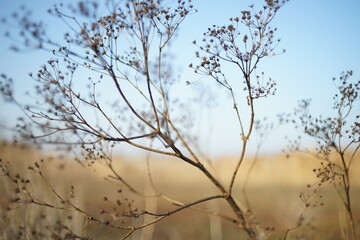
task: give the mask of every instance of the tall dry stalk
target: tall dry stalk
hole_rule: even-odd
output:
[[[333,78],[333,82],[337,89],[337,92],[333,98],[334,102],[333,108],[334,112],[334,116],[314,116],[310,111],[310,100],[304,100],[300,101],[299,105],[295,110],[294,117],[291,121],[301,132],[315,140],[318,146],[315,154],[310,150],[302,150],[299,145],[300,140],[293,144],[293,150],[302,151],[308,154],[314,155],[316,159],[320,160],[321,165],[313,170],[319,180],[315,185],[319,187],[327,183],[332,185],[336,190],[347,213],[348,221],[350,228],[349,235],[346,239],[357,240],[356,228],[356,224],[354,220],[351,196],[351,166],[358,157],[358,151],[360,147],[360,125],[359,120],[360,116],[357,114],[360,89],[360,81],[353,81],[351,78],[353,71],[342,72],[339,78]],[[310,183],[308,187],[313,186]]]
[[[196,55],[200,59],[200,64],[190,64],[196,73],[206,75],[216,80],[231,95],[232,103],[239,126],[241,152],[228,183],[223,183],[205,166],[204,161],[193,148],[187,136],[183,119],[190,117],[183,111],[176,120],[177,113],[173,111],[174,100],[169,89],[176,84],[171,76],[171,70],[168,66],[169,45],[173,40],[182,22],[191,14],[195,12],[191,0],[179,1],[169,7],[160,1],[148,0],[144,1],[128,0],[119,2],[108,1],[106,6],[108,13],[104,15],[98,15],[101,8],[97,2],[80,2],[71,8],[69,14],[61,4],[49,10],[50,14],[58,18],[68,26],[70,32],[64,33],[64,42],[59,42],[48,35],[43,23],[31,21],[25,11],[23,16],[15,15],[15,19],[21,26],[20,40],[24,47],[48,50],[54,55],[36,74],[29,75],[36,82],[35,91],[36,102],[32,103],[22,104],[15,98],[10,78],[3,74],[0,88],[3,95],[11,102],[23,108],[26,118],[21,118],[17,128],[23,138],[30,139],[39,144],[53,144],[66,147],[69,152],[74,146],[82,149],[83,157],[90,162],[101,161],[110,172],[107,180],[119,183],[132,193],[144,198],[156,198],[165,200],[176,207],[165,212],[140,211],[130,205],[123,210],[123,199],[112,200],[105,197],[106,202],[113,203],[115,213],[103,212],[106,217],[92,215],[71,200],[58,193],[44,176],[40,162],[30,168],[36,174],[45,182],[59,201],[59,205],[41,201],[33,196],[30,188],[25,185],[25,191],[18,193],[28,198],[28,203],[61,210],[75,211],[86,217],[87,221],[127,231],[120,239],[126,239],[136,231],[154,224],[185,209],[192,209],[216,216],[233,224],[244,231],[250,239],[266,239],[265,231],[247,206],[238,201],[233,193],[235,182],[245,156],[248,143],[253,130],[255,118],[255,100],[275,93],[276,84],[271,78],[265,79],[264,73],[258,74],[257,70],[262,59],[277,54],[275,50],[280,40],[275,39],[276,28],[271,27],[270,23],[287,0],[266,0],[260,11],[251,6],[238,17],[230,18],[230,23],[226,26],[211,26],[205,34],[201,44],[194,43],[200,48]],[[122,142],[136,148],[151,153],[169,156],[186,163],[201,172],[216,189],[218,193],[186,203],[176,200],[158,190],[150,174],[148,178],[154,193],[148,193],[138,189],[118,172],[111,154],[112,149]],[[224,200],[232,211],[232,217],[197,205],[214,200]],[[249,113],[249,122],[244,120],[244,113],[238,108],[237,89],[244,89],[246,97],[244,101]],[[229,79],[220,66],[228,64],[236,68],[239,74],[236,79]],[[143,223],[129,226],[122,218],[144,218]],[[21,46],[15,46],[14,50],[21,50]],[[110,220],[114,214],[119,218]],[[88,90],[83,89],[87,83]],[[85,80],[83,73],[88,74]],[[10,172],[7,177],[13,178]]]

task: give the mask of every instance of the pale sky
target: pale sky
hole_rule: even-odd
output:
[[[256,116],[260,119],[266,116],[272,120],[279,113],[292,111],[299,99],[312,98],[312,109],[315,114],[329,114],[332,109],[332,97],[336,90],[331,81],[332,77],[338,77],[341,71],[353,70],[355,80],[360,78],[360,0],[291,0],[279,13],[271,25],[278,28],[277,35],[281,40],[278,50],[286,49],[286,53],[281,55],[266,59],[259,65],[259,71],[263,71],[277,82],[277,95],[256,101]],[[235,0],[194,0],[193,5],[198,9],[198,13],[188,17],[181,27],[178,37],[174,43],[172,51],[176,58],[176,68],[181,72],[181,79],[184,83],[180,90],[185,92],[192,88],[197,88],[201,85],[205,86],[210,79],[203,79],[198,83],[199,76],[194,74],[187,67],[190,63],[195,61],[194,54],[196,49],[191,42],[196,39],[201,40],[203,32],[213,24],[222,25],[227,24],[230,17],[241,16],[240,11],[247,10],[247,6],[252,3],[260,6],[263,1]],[[198,122],[203,127],[197,129],[198,133],[205,136],[201,143],[204,150],[213,154],[230,154],[239,150],[239,140],[238,135],[233,133],[238,131],[231,102],[224,98],[217,101],[218,108],[214,109],[212,115],[204,109]],[[16,83],[16,91],[20,93],[31,87],[31,79],[27,76],[27,72],[36,72],[42,64],[46,62],[50,55],[42,52],[30,51],[22,53],[14,53],[8,50],[9,41],[3,37],[6,26],[0,24],[0,52],[1,56],[0,73],[5,73],[13,78]],[[30,1],[22,0],[16,0],[10,1],[0,0],[2,5],[0,12],[0,16],[7,16],[23,3],[32,9],[36,18],[47,19],[52,31],[57,32],[63,30],[61,23],[46,14],[46,10],[55,0],[48,1],[34,0]],[[283,136],[293,134],[293,130],[285,126],[275,131],[264,145],[264,152],[276,152],[285,147],[286,143]],[[6,105],[0,105],[0,121],[7,122],[12,122],[17,111],[13,107]],[[239,73],[235,70],[228,73],[230,78],[237,79]],[[254,151],[257,142],[253,141],[250,151]],[[184,81],[196,82],[187,86]],[[360,110],[359,103],[355,109]]]

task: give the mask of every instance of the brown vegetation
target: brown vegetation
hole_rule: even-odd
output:
[[[250,175],[248,186],[248,197],[251,201],[254,213],[264,226],[274,228],[269,239],[277,239],[282,236],[287,229],[295,225],[304,207],[304,202],[298,197],[301,191],[314,197],[313,192],[305,186],[316,181],[315,174],[310,170],[320,165],[308,156],[298,154],[290,158],[283,155],[269,156],[264,156],[258,159],[254,169],[254,175]],[[46,160],[42,166],[46,179],[60,194],[69,194],[70,187],[74,186],[76,193],[75,203],[93,216],[102,217],[100,212],[111,208],[110,201],[116,199],[121,197],[124,204],[134,202],[134,206],[150,210],[155,208],[160,213],[177,207],[164,201],[153,199],[147,202],[120,186],[118,188],[104,179],[109,175],[108,169],[102,165],[101,161],[92,163],[90,168],[86,162],[79,163],[56,157],[43,156]],[[23,236],[33,234],[33,237],[22,239],[36,239],[42,235],[63,234],[70,230],[75,234],[93,239],[113,239],[120,231],[106,229],[99,224],[93,223],[87,223],[86,218],[80,214],[72,211],[66,212],[29,204],[22,207],[6,211],[7,208],[12,206],[11,199],[14,195],[14,185],[2,176],[0,182],[3,193],[0,198],[2,212],[1,219],[1,239],[7,239],[22,232]],[[212,218],[204,214],[200,214],[193,210],[187,210],[170,217],[166,224],[160,223],[150,230],[146,228],[134,235],[132,239],[140,239],[141,236],[156,239],[211,239],[217,235],[221,239],[232,239],[242,233],[233,229],[228,222]],[[215,190],[208,187],[207,180],[199,173],[187,165],[166,159],[154,159],[155,163],[152,168],[155,184],[162,191],[183,202],[190,202],[196,199],[212,194]],[[328,186],[323,186],[318,193],[322,198],[317,197],[318,206],[314,207],[304,216],[304,224],[299,228],[291,232],[288,239],[296,239],[302,235],[306,239],[339,239],[342,235],[341,228],[345,227],[342,213],[346,212],[338,201],[335,190]],[[42,158],[40,153],[27,146],[14,146],[2,144],[0,148],[0,157],[4,165],[9,166],[12,175],[20,174],[30,179],[34,190],[34,197],[50,202],[58,201],[53,195],[45,182],[27,168]],[[149,190],[147,179],[146,163],[143,159],[115,157],[116,167],[125,179],[134,183],[134,187],[145,191]],[[214,175],[221,177],[221,181],[227,181],[234,162],[233,157],[226,157],[216,160],[217,167]],[[360,164],[356,162],[352,169],[353,183],[352,195],[355,203],[360,201],[360,180],[356,177],[360,172]],[[230,213],[228,207],[219,201],[215,201],[204,205],[223,213]],[[253,159],[247,158],[244,162],[244,172],[239,173],[240,178],[235,189],[241,189],[242,178]],[[360,206],[354,204],[354,216],[360,216]],[[242,192],[234,192],[235,196],[240,196]],[[8,160],[12,164],[5,164]],[[158,160],[162,164],[155,164]],[[105,196],[109,201],[104,201]],[[358,225],[360,220],[356,218]],[[176,172],[171,171],[176,168]]]
[[[289,157],[281,155],[275,156],[251,157],[247,149],[256,130],[263,141],[271,130],[270,125],[255,118],[257,100],[275,94],[277,84],[258,69],[264,58],[286,52],[276,50],[281,39],[276,39],[276,27],[271,26],[271,22],[288,0],[265,0],[261,7],[251,5],[237,17],[230,17],[227,25],[219,26],[212,23],[199,41],[194,40],[196,63],[186,64],[196,73],[215,81],[219,90],[228,95],[227,107],[232,108],[238,128],[234,131],[240,146],[238,156],[210,161],[190,130],[199,114],[171,90],[180,84],[173,75],[170,46],[182,22],[190,15],[196,12],[191,0],[180,0],[168,5],[162,1],[106,1],[102,12],[97,2],[84,1],[72,6],[56,5],[47,12],[69,27],[62,41],[48,34],[44,23],[31,20],[25,7],[11,17],[19,25],[18,44],[13,50],[32,49],[46,50],[52,56],[37,72],[28,74],[34,81],[34,90],[26,92],[31,101],[16,98],[13,79],[6,74],[0,74],[0,93],[5,100],[22,109],[23,114],[12,127],[20,142],[29,141],[38,147],[56,146],[66,154],[64,158],[42,154],[26,146],[2,146],[0,168],[4,193],[1,201],[4,209],[2,216],[3,238],[38,239],[127,239],[182,239],[249,239],[253,240],[301,238],[312,239],[333,236],[349,240],[357,239],[358,206],[354,205],[359,197],[359,180],[353,177],[359,172],[358,153],[360,146],[360,116],[353,116],[355,103],[359,100],[360,82],[351,81],[351,71],[342,74],[338,80],[334,79],[338,92],[334,97],[334,115],[314,117],[309,111],[309,100],[301,101],[294,115],[282,115],[279,124],[291,122],[304,134],[316,141],[315,151],[302,150],[298,140],[289,145],[299,152]],[[113,154],[123,144],[146,154],[138,159],[117,157]],[[229,69],[237,69],[237,75],[230,74]],[[178,223],[185,231],[176,231]]]

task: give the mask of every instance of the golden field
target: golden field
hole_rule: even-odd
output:
[[[283,239],[285,230],[295,226],[305,206],[298,193],[310,194],[318,206],[307,208],[302,226],[289,233],[288,239],[342,239],[346,226],[344,209],[334,188],[328,183],[319,188],[315,186],[309,189],[305,185],[316,183],[317,179],[312,170],[320,166],[320,162],[307,155],[294,154],[290,158],[280,155],[259,157],[249,176],[246,194],[254,214],[258,218],[262,225],[275,230],[269,231],[269,239]],[[30,180],[30,189],[33,197],[59,207],[58,199],[41,177],[27,168],[43,158],[45,162],[40,166],[44,177],[59,195],[66,196],[72,194],[71,186],[74,186],[74,196],[72,200],[77,206],[93,216],[101,217],[101,210],[111,211],[111,204],[118,199],[124,204],[124,212],[129,208],[138,208],[140,212],[144,210],[161,213],[177,208],[162,199],[154,198],[145,199],[128,191],[124,185],[109,178],[110,173],[108,169],[101,161],[93,163],[83,162],[83,166],[74,161],[57,157],[41,156],[39,152],[25,146],[13,146],[2,144],[0,148],[0,157],[12,176],[18,175]],[[52,208],[37,206],[33,204],[16,204],[9,202],[16,194],[14,184],[5,176],[1,176],[0,181],[1,194],[0,199],[1,212],[0,227],[0,239],[15,239],[17,232],[22,232],[22,239],[53,239],[56,234],[60,235],[66,225],[76,234],[94,239],[120,239],[124,232],[119,230],[90,223],[83,215],[72,211],[57,210]],[[218,240],[244,239],[240,230],[230,223],[194,210],[186,209],[168,217],[152,226],[136,232],[128,239],[205,239]],[[158,158],[154,155],[150,161],[151,176],[157,191],[181,202],[186,203],[218,193],[211,184],[199,171],[184,163],[172,158]],[[114,167],[118,173],[138,191],[150,194],[154,192],[148,180],[147,165],[145,159],[114,157]],[[358,232],[360,227],[360,163],[356,158],[351,172],[352,180],[351,192],[354,216]],[[213,161],[208,166],[223,184],[227,185],[236,162],[236,157],[224,157]],[[244,162],[237,178],[234,193],[240,201],[244,201],[243,187],[249,167],[254,159],[249,156]],[[231,213],[222,200],[215,200],[199,205],[231,216]],[[148,216],[135,219],[126,218],[123,223],[137,225],[152,219]],[[316,195],[313,189],[318,189]],[[104,197],[110,200],[104,202]],[[5,210],[10,206],[12,210]]]

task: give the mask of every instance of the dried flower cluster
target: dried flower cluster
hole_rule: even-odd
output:
[[[250,6],[250,11],[241,11],[242,17],[230,18],[230,24],[226,26],[220,26],[214,25],[207,30],[202,41],[202,45],[198,46],[201,52],[196,52],[196,56],[200,59],[201,63],[195,66],[193,64],[189,65],[198,73],[212,76],[215,80],[224,85],[229,86],[221,70],[221,62],[234,64],[241,71],[241,75],[244,80],[244,90],[249,92],[249,98],[255,99],[260,97],[264,97],[268,95],[274,94],[276,85],[274,81],[270,79],[263,84],[264,73],[262,73],[262,81],[259,81],[260,76],[256,75],[256,82],[251,80],[251,76],[256,69],[260,60],[265,57],[276,55],[275,49],[280,41],[280,39],[275,40],[275,33],[277,29],[270,26],[270,23],[278,11],[287,1],[267,1],[261,10],[256,12],[253,5]],[[246,28],[239,28],[242,24]],[[195,40],[194,44],[198,45]]]
[[[356,232],[350,193],[351,181],[350,170],[353,162],[358,156],[358,151],[360,147],[359,120],[360,117],[356,111],[356,105],[359,101],[360,81],[354,82],[351,78],[353,71],[342,72],[339,78],[333,78],[333,81],[338,90],[333,99],[334,103],[333,108],[335,112],[333,116],[324,117],[320,116],[313,116],[310,112],[310,100],[303,100],[299,102],[299,106],[295,110],[295,117],[292,121],[298,129],[308,136],[316,140],[317,146],[317,152],[315,157],[321,160],[321,166],[312,170],[320,181],[316,185],[320,186],[326,183],[333,185],[337,192],[347,212],[350,225],[350,239],[356,239]],[[300,150],[300,138],[294,145],[296,150]]]
[[[234,183],[245,156],[247,145],[255,123],[254,100],[275,93],[275,82],[256,72],[262,58],[276,54],[275,50],[280,40],[275,39],[276,28],[269,26],[278,11],[288,0],[267,0],[259,12],[251,5],[249,11],[242,11],[240,17],[230,18],[230,24],[221,27],[214,25],[205,32],[201,44],[196,55],[201,62],[197,65],[190,65],[198,73],[211,76],[231,93],[233,106],[239,122],[242,148],[238,161],[232,172],[230,181],[225,183],[215,175],[187,135],[193,116],[185,111],[175,112],[179,99],[173,98],[170,89],[176,85],[173,75],[169,47],[181,24],[195,10],[190,0],[180,0],[167,5],[161,0],[128,0],[124,1],[105,1],[106,14],[97,1],[82,1],[68,8],[60,4],[47,11],[67,25],[70,32],[64,33],[63,41],[55,40],[48,36],[44,23],[32,21],[29,12],[24,8],[12,17],[20,26],[19,36],[8,33],[8,37],[16,39],[26,48],[34,48],[48,51],[52,56],[37,72],[29,74],[36,84],[34,91],[27,94],[36,100],[22,105],[14,95],[12,81],[5,75],[1,76],[0,89],[3,96],[8,100],[23,108],[25,113],[16,127],[22,138],[40,144],[51,144],[65,147],[67,152],[75,152],[78,163],[85,167],[100,163],[110,172],[103,180],[121,186],[116,198],[104,196],[105,208],[99,212],[100,216],[91,214],[74,202],[76,188],[69,185],[69,192],[64,195],[52,186],[43,171],[42,162],[34,163],[28,170],[41,179],[56,199],[55,203],[40,199],[35,195],[26,179],[8,172],[6,164],[0,165],[6,177],[14,182],[18,191],[12,203],[32,204],[48,208],[79,213],[89,222],[115,229],[123,230],[121,238],[125,239],[137,231],[185,209],[191,209],[219,217],[241,229],[251,239],[264,239],[268,234],[253,214],[254,210],[239,201],[233,193]],[[202,173],[209,183],[218,192],[186,203],[177,200],[157,189],[152,178],[148,160],[148,180],[154,193],[150,194],[140,189],[123,177],[115,166],[111,151],[121,143],[125,143],[134,148],[171,157],[187,164]],[[220,66],[226,62],[239,68],[240,77],[236,81],[242,83],[246,94],[245,104],[249,107],[249,120],[246,128],[237,103],[232,81],[228,81]],[[125,196],[125,191],[143,198],[156,198],[170,203],[171,207],[164,212],[154,212],[136,207],[134,203]],[[201,203],[215,200],[224,201],[232,212],[231,216],[211,209],[199,207]],[[69,231],[65,237],[84,239]],[[144,223],[131,225],[130,220],[135,219]],[[22,50],[17,44],[13,49]],[[63,230],[67,225],[58,224]]]

